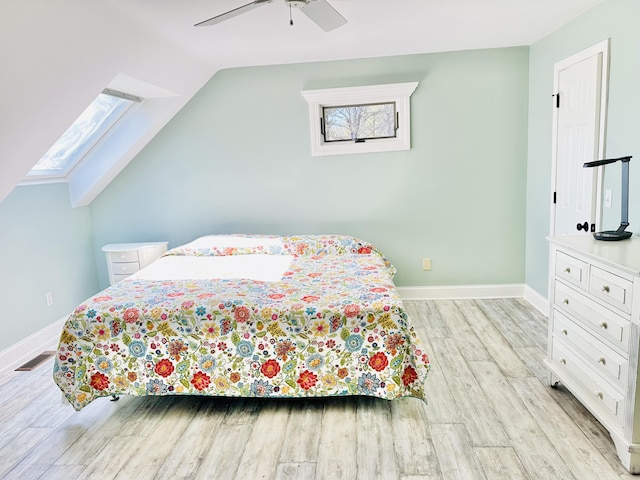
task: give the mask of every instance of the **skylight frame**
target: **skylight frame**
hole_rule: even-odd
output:
[[[144,98],[116,90],[105,88],[51,147],[26,176],[25,183],[31,183],[57,181],[64,181],[69,174],[89,155],[91,151],[103,142],[105,138],[133,108],[141,103]],[[79,139],[81,141],[71,143],[60,168],[37,168],[38,163],[42,162],[51,151],[57,147],[60,142],[64,142],[66,134],[73,135],[72,129],[77,128],[79,123],[91,121],[97,125],[89,134]],[[102,117],[94,118],[96,113],[100,113],[98,104],[103,95],[119,99],[123,102],[117,103],[114,107],[103,113]],[[93,116],[85,117],[92,109],[97,110]]]

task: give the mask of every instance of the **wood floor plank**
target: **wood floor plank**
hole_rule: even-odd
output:
[[[613,470],[617,472],[625,472],[619,460],[608,431],[593,416],[561,383],[557,388],[548,388],[548,382],[544,382],[544,386],[557,404],[574,423],[605,458]]]
[[[409,310],[408,315],[418,323],[423,326],[428,334],[427,338],[441,338],[450,337],[451,333],[446,323],[443,319],[437,307],[437,303],[432,301],[404,301],[403,303]]]
[[[282,463],[300,464],[309,463],[315,464],[318,460],[319,450],[320,434],[323,428],[322,423],[323,418],[324,402],[319,399],[295,400],[291,402],[290,414],[287,425],[279,460]]]
[[[289,405],[285,402],[274,400],[268,400],[262,405],[260,415],[256,420],[240,461],[236,478],[241,479],[248,479],[271,478],[277,467],[289,416]]]
[[[368,397],[359,397],[356,404],[357,450],[357,478],[361,480],[378,480],[397,479],[399,474],[394,447],[394,436],[389,434],[392,430],[391,414],[389,402],[385,400]]]
[[[485,477],[473,453],[473,449],[471,445],[469,437],[464,425],[460,424],[435,424],[430,426],[431,434],[436,452],[438,457],[442,478],[449,480],[485,480]]]
[[[11,436],[10,445],[0,450],[0,478],[4,478],[8,473],[21,463],[25,455],[52,435],[53,429],[47,428],[28,428],[6,433]]]
[[[341,398],[328,399],[325,405],[319,451],[321,452],[316,468],[316,478],[321,479],[344,480],[353,480],[357,475],[357,435],[355,402],[353,398],[345,397]]]
[[[437,456],[430,437],[429,423],[436,423],[427,421],[427,412],[430,408],[416,399],[406,398],[391,402],[391,415],[393,439],[398,466],[402,475],[421,475],[436,476],[439,471]]]
[[[442,480],[442,476],[437,476],[417,475],[404,475],[400,477],[400,480]]]
[[[521,360],[507,341],[500,332],[473,300],[458,300],[455,303],[459,310],[478,337],[482,342],[492,359],[500,368],[505,375],[509,377],[528,377],[531,373],[525,364]]]
[[[224,431],[221,427],[227,413],[228,407],[227,399],[211,398],[209,399],[202,399],[200,409],[196,412],[192,421],[188,424],[179,440],[175,442],[156,474],[156,480],[169,480],[190,479],[194,478],[216,437]]]
[[[224,425],[243,425],[247,424],[252,425],[258,417],[260,413],[261,403],[254,398],[233,398],[229,400],[229,406],[228,413],[224,421]]]
[[[231,424],[225,425],[223,422],[221,430],[218,434],[213,437],[205,456],[202,460],[193,480],[199,480],[222,479],[234,479],[241,480],[237,475],[238,468],[253,429],[253,424],[248,423],[238,424]],[[259,456],[259,451],[254,455]]]
[[[100,420],[110,415],[115,407],[113,403],[109,402],[104,406],[112,408],[88,408],[80,412],[74,411],[69,404],[64,407],[72,413],[54,429],[50,436],[38,445],[38,447],[26,452],[21,462],[11,471],[9,476],[16,478],[39,478],[34,473],[41,470],[45,473],[45,478],[54,477],[68,470],[70,478],[74,478],[74,472],[84,469],[84,464],[72,465],[54,465],[57,461],[65,455],[73,445],[77,445],[78,440],[85,434],[91,434]],[[88,447],[85,451],[85,455],[90,455]]]
[[[311,463],[304,462],[300,463],[282,463],[278,464],[274,480],[294,480],[311,479],[315,478],[315,473],[316,463]]]
[[[478,306],[499,330],[513,348],[534,347],[537,343],[535,339],[527,333],[525,322],[515,322],[513,318],[509,316],[495,299],[476,299],[475,302]]]
[[[460,353],[466,361],[488,360],[490,356],[482,342],[459,310],[454,300],[442,300],[437,303],[437,309],[444,320],[451,333],[451,339],[455,341],[460,348]]]
[[[425,351],[429,352],[430,356],[431,368],[425,387],[428,407],[426,410],[427,420],[431,423],[461,423],[461,417],[450,387],[450,383],[445,374],[445,370],[441,367],[439,357],[433,354],[434,350],[430,342],[425,342]]]
[[[500,307],[509,318],[520,326],[526,336],[537,346],[543,349],[546,348],[548,332],[546,319],[541,322],[541,315],[535,308],[530,305],[521,303],[518,299],[512,298],[502,298],[494,300],[495,304]]]
[[[400,477],[400,480],[442,480],[442,477],[439,475],[404,475]]]
[[[444,374],[448,380],[454,402],[471,438],[472,445],[479,446],[497,446],[508,445],[508,438],[491,405],[486,401],[484,393],[458,348],[457,343],[454,339],[432,339],[433,354],[437,356]]]
[[[547,437],[557,450],[572,473],[578,478],[587,478],[591,476],[600,480],[612,480],[620,476],[616,473],[611,471],[611,467],[598,450],[582,433],[573,420],[567,416],[549,394],[550,388],[542,385],[534,378],[527,379],[508,379],[521,401],[536,420]]]
[[[492,405],[511,441],[510,443],[503,443],[504,446],[511,444],[529,473],[534,472],[539,479],[569,480],[575,480],[564,460],[558,453],[536,421],[525,407],[521,400],[502,374],[496,364],[492,362],[474,362],[469,365],[482,388],[488,401]]]
[[[546,350],[543,350],[538,347],[516,347],[514,350],[515,354],[526,364],[531,374],[537,378],[543,384],[548,385],[549,371],[543,361],[546,356]]]
[[[184,432],[195,419],[202,405],[201,400],[195,397],[180,396],[172,399],[168,403],[168,408],[159,410],[161,418],[157,421],[162,423],[163,427],[161,435],[157,430],[151,432],[135,443],[135,453],[131,456],[131,460],[122,466],[116,478],[124,480],[152,480],[157,478],[157,474],[176,444],[181,442],[184,437]]]
[[[51,389],[44,391],[35,398],[30,400],[30,405],[34,410],[29,410],[22,408],[18,410],[9,418],[4,421],[1,427],[3,431],[15,431],[25,426],[36,428],[54,428],[60,423],[73,413],[73,409],[67,409],[58,402],[59,397],[55,391]],[[6,443],[10,441],[10,437],[0,437],[0,450]],[[40,421],[42,412],[46,412],[50,419],[48,422]],[[54,415],[55,411],[58,415]]]
[[[474,447],[474,452],[483,471],[487,479],[494,480],[527,480],[530,478],[527,474],[524,467],[515,451],[512,447]]]
[[[105,442],[109,442],[115,436],[122,426],[138,409],[141,405],[141,399],[126,397],[116,402],[110,402],[106,400],[99,400],[90,405],[74,416],[70,418],[68,422],[62,425],[63,432],[71,434],[66,444],[68,448],[64,452],[53,464],[58,465],[81,465],[85,466],[98,454]]]

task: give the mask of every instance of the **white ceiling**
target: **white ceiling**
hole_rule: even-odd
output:
[[[208,62],[217,69],[240,66],[299,62],[499,47],[531,45],[603,0],[328,0],[348,20],[348,24],[331,32],[324,32],[299,11],[293,10],[294,27],[289,25],[289,9],[284,0],[276,0],[217,25],[195,28],[194,24],[250,2],[250,0],[112,0],[110,4],[142,25]]]

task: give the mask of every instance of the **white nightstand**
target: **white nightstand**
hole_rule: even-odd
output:
[[[127,243],[109,244],[102,247],[102,251],[106,253],[108,270],[109,276],[109,280],[112,285],[138,271],[151,263],[167,251],[168,242],[147,242],[143,243]]]

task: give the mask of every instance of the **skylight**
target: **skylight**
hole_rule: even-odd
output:
[[[28,174],[27,178],[56,177],[65,177],[71,170],[104,136],[134,103],[141,102],[142,98],[105,88],[96,98],[64,133],[36,164]]]

